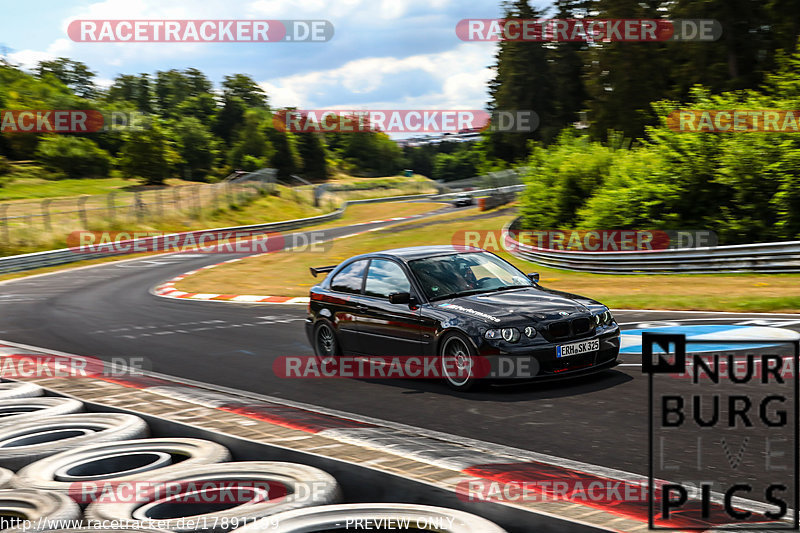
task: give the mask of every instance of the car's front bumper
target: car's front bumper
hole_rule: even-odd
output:
[[[619,329],[596,336],[600,341],[600,347],[598,351],[560,358],[556,356],[556,344],[550,343],[534,347],[508,347],[498,350],[489,350],[480,354],[483,364],[491,367],[482,369],[483,377],[492,381],[521,380],[530,381],[546,379],[557,379],[583,375],[611,368],[617,365],[620,346]],[[589,337],[585,340],[596,337]]]

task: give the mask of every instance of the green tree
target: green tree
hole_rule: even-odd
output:
[[[250,76],[243,74],[233,74],[235,75],[225,76],[222,84],[223,90],[223,94],[225,98],[233,97],[241,99],[248,107],[256,107],[268,109],[266,93],[261,88]]]
[[[542,139],[542,131],[550,131],[554,126],[552,119],[554,112],[554,91],[551,74],[551,66],[548,59],[548,51],[542,43],[505,40],[499,42],[494,64],[495,76],[489,85],[490,100],[488,107],[493,111],[533,110],[540,116],[540,128],[531,133],[491,132],[487,145],[489,157],[512,161],[521,160],[527,153],[527,144],[530,139]],[[516,0],[504,4],[505,19],[533,19],[542,18],[544,12],[532,8],[526,0]]]
[[[216,101],[213,95],[209,93],[202,93],[202,94],[191,96],[179,104],[176,109],[176,114],[181,117],[186,116],[190,116],[196,118],[204,125],[210,129],[214,126],[218,110]]]
[[[289,132],[280,131],[273,127],[267,128],[267,136],[274,150],[269,162],[269,166],[276,169],[278,178],[287,178],[292,175],[299,173],[302,167],[302,161],[298,149],[296,136]]]
[[[179,119],[171,128],[176,145],[176,151],[181,156],[181,161],[178,167],[179,173],[182,177],[194,180],[203,180],[210,174],[219,154],[218,144],[207,127],[196,118],[191,116],[187,116]]]
[[[80,98],[94,98],[97,94],[97,88],[92,80],[96,77],[96,73],[90,70],[84,63],[61,57],[54,60],[47,60],[39,62],[36,71],[38,77],[43,78],[48,75],[52,75],[76,93]]]
[[[259,109],[251,109],[245,112],[243,127],[238,131],[237,138],[228,154],[228,162],[233,168],[251,171],[267,167],[275,151],[266,133],[268,127],[267,122],[268,118],[265,112]]]
[[[230,146],[234,140],[237,129],[241,128],[244,122],[245,113],[247,109],[245,102],[240,98],[234,96],[226,95],[223,99],[223,106],[216,116],[212,130],[216,136],[220,137],[226,144]]]
[[[149,113],[153,111],[153,98],[150,79],[149,75],[144,73],[139,75],[121,75],[114,79],[113,83],[109,88],[107,97],[110,102],[123,100],[132,103],[142,112]]]
[[[321,134],[313,133],[296,134],[298,153],[300,157],[302,167],[301,172],[307,179],[314,180],[325,180],[329,177],[325,145]]]
[[[200,70],[192,68],[184,71],[173,69],[166,71],[157,71],[154,89],[156,105],[161,114],[168,117],[177,116],[179,106],[190,98],[210,94],[212,84]]]
[[[547,57],[549,64],[549,73],[552,86],[552,102],[551,117],[545,117],[546,121],[541,127],[541,138],[548,140],[554,139],[562,129],[580,120],[580,113],[584,108],[588,97],[583,76],[585,68],[584,62],[588,49],[588,44],[584,42],[558,42],[547,45]],[[589,9],[591,2],[587,0],[555,0],[556,19],[578,19],[590,16]]]
[[[672,63],[666,44],[658,42],[637,43],[619,42],[597,42],[587,50],[586,88],[589,98],[588,107],[591,130],[595,138],[604,139],[609,131],[620,131],[630,138],[640,138],[644,134],[645,126],[657,124],[658,120],[651,107],[651,103],[668,96],[672,81],[670,74]],[[671,2],[667,0],[650,0],[646,2],[633,2],[629,0],[598,0],[592,4],[596,17],[602,19],[659,19]]]
[[[134,130],[126,133],[125,140],[120,152],[119,161],[119,167],[124,177],[141,179],[148,185],[162,185],[165,179],[174,175],[176,166],[180,160],[180,156],[175,150],[158,120],[154,119],[150,121],[149,127],[141,130]]]
[[[38,144],[35,155],[37,159],[49,170],[63,173],[66,177],[74,179],[89,178],[100,178],[107,177],[111,166],[111,158],[108,153],[101,149],[91,140],[79,137],[66,135],[44,136]]]

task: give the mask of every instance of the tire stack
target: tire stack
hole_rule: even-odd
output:
[[[81,401],[59,397],[43,397],[44,390],[30,383],[1,383],[0,388],[0,528],[10,532],[58,530],[62,533],[98,532],[99,523],[109,532],[150,533],[167,530],[182,533],[191,531],[253,533],[272,531],[294,533],[345,529],[354,517],[372,524],[408,524],[407,530],[428,529],[451,533],[500,533],[504,530],[480,517],[450,509],[404,504],[342,504],[342,492],[335,478],[320,469],[301,464],[270,461],[232,461],[229,450],[216,442],[201,439],[173,437],[150,438],[146,422],[133,414],[84,412]],[[437,529],[427,527],[435,518]]]

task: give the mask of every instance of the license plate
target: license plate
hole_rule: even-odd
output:
[[[556,354],[557,358],[567,357],[597,351],[599,350],[599,339],[591,339],[591,340],[570,344],[557,346],[557,352]]]

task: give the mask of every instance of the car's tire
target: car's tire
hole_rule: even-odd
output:
[[[343,531],[354,524],[346,520],[359,519],[370,526],[362,529],[379,529],[380,520],[395,519],[392,529],[411,531],[428,530],[444,533],[506,533],[503,529],[492,522],[481,517],[461,511],[446,508],[412,504],[386,503],[357,503],[353,504],[327,505],[293,510],[274,515],[257,522],[235,530],[236,533],[263,533],[267,531],[278,533],[306,533],[326,531]],[[443,527],[419,527],[433,522]],[[400,524],[409,524],[410,528],[393,527]],[[448,518],[453,519],[451,524]]]
[[[45,395],[42,387],[33,383],[25,382],[3,381],[0,384],[0,400],[19,398],[37,397]]]
[[[6,533],[28,531],[37,531],[53,529],[50,524],[61,524],[68,526],[70,521],[77,521],[80,517],[80,507],[66,495],[53,492],[42,491],[31,489],[2,489],[0,494],[0,527]],[[31,522],[23,529],[22,524],[16,523],[19,519]],[[10,523],[3,524],[4,521],[9,521],[9,516],[16,519]],[[39,519],[43,519],[43,523],[38,523]]]
[[[92,444],[69,450],[41,459],[20,469],[12,482],[13,486],[65,492],[73,491],[77,483],[112,479],[117,481],[157,477],[183,472],[188,467],[226,462],[232,458],[227,448],[215,442],[199,439],[174,437],[176,438],[156,438]],[[166,455],[169,461],[165,463],[160,461],[159,453]]]
[[[70,449],[86,445],[148,437],[148,429],[145,421],[134,415],[115,413],[82,413],[56,416],[18,423],[11,426],[0,426],[0,467],[17,470],[42,458]]]
[[[83,403],[76,399],[61,397],[25,397],[10,399],[0,399],[0,426],[12,424],[23,421],[60,415],[77,413],[83,411]]]
[[[483,384],[480,378],[474,375],[474,371],[477,353],[471,342],[463,334],[452,332],[445,335],[439,344],[439,350],[440,368],[445,382],[451,389],[462,392],[478,390]],[[457,367],[462,372],[452,372]]]
[[[169,483],[180,483],[182,492],[161,490],[157,496],[150,492],[137,502],[110,502],[98,501],[88,506],[85,513],[87,519],[98,521],[111,520],[164,520],[166,529],[178,532],[193,531],[199,529],[218,532],[227,531],[261,518],[292,509],[335,503],[341,499],[341,491],[335,479],[325,472],[313,467],[293,463],[252,461],[248,462],[233,462],[187,468],[180,473],[167,476],[159,476],[159,482],[166,488],[175,487]],[[244,502],[238,505],[216,506],[208,501],[208,496],[212,491],[193,490],[193,485],[217,482],[228,483],[234,480],[241,481],[244,487],[256,484],[278,487],[290,486],[293,490],[284,496],[264,501],[246,501],[247,497],[240,496]],[[204,504],[181,502],[180,498],[188,501],[192,494],[203,494],[207,496],[193,498],[205,500]],[[170,496],[162,496],[166,491]]]
[[[13,483],[12,481],[15,475],[13,471],[4,468],[0,468],[0,489],[12,488]]]
[[[314,351],[316,356],[320,359],[339,356],[341,352],[335,329],[329,321],[322,319],[315,324],[313,337],[314,341]]]

